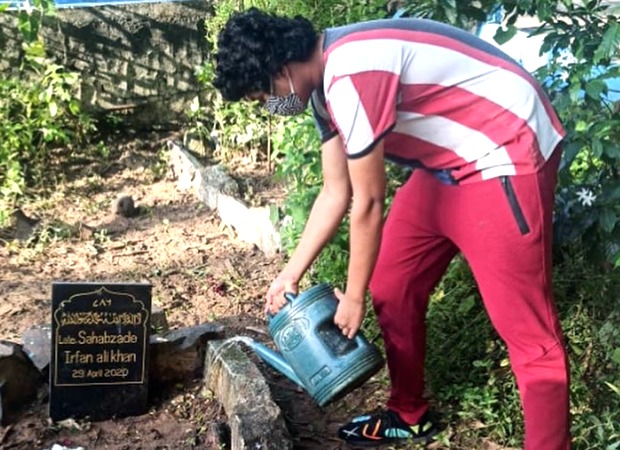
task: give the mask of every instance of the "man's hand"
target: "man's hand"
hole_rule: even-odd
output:
[[[265,312],[274,315],[288,302],[284,296],[285,293],[298,294],[298,280],[291,276],[286,274],[283,272],[273,281],[267,293],[265,307]]]
[[[342,333],[350,339],[353,338],[361,326],[365,313],[365,306],[364,299],[357,299],[349,298],[339,290],[336,288],[334,292],[339,302],[334,319],[334,323],[341,329]]]

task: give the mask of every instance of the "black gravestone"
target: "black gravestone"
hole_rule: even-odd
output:
[[[148,381],[151,298],[151,285],[144,283],[86,283],[54,282],[52,286],[52,349],[50,367],[50,416],[54,421],[70,418],[89,418],[93,420],[105,420],[110,418],[144,414],[148,408]]]

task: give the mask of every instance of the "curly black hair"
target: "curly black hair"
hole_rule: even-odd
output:
[[[268,13],[253,7],[245,11],[232,14],[218,37],[218,52],[215,56],[216,64],[215,78],[213,84],[221,93],[225,100],[236,101],[252,93],[261,92],[269,92],[271,77],[280,73],[285,65],[290,62],[303,62],[311,58],[318,40],[318,35],[310,21],[300,15],[290,18]]]

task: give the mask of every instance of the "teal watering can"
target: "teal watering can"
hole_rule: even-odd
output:
[[[354,339],[348,339],[333,322],[338,302],[330,285],[320,284],[296,296],[286,294],[288,302],[275,316],[269,316],[269,332],[280,353],[274,351],[262,344],[252,341],[248,344],[265,362],[308,392],[319,405],[323,406],[342,397],[361,385],[380,370],[384,364],[383,356],[377,347],[366,340],[362,333],[358,332]]]

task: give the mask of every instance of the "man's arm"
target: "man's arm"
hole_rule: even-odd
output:
[[[369,154],[357,159],[350,159],[348,165],[353,195],[353,201],[350,216],[350,255],[346,293],[336,292],[340,302],[334,322],[340,327],[344,335],[352,339],[361,325],[364,314],[364,298],[378,255],[381,239],[386,184],[383,141],[380,141]]]
[[[300,240],[293,254],[284,269],[272,285],[267,295],[267,308],[273,315],[285,302],[282,297],[283,292],[296,291],[298,282],[323,248],[335,234],[350,204],[351,198],[351,185],[349,179],[346,154],[339,135],[323,143],[322,153],[323,186],[314,203]]]

